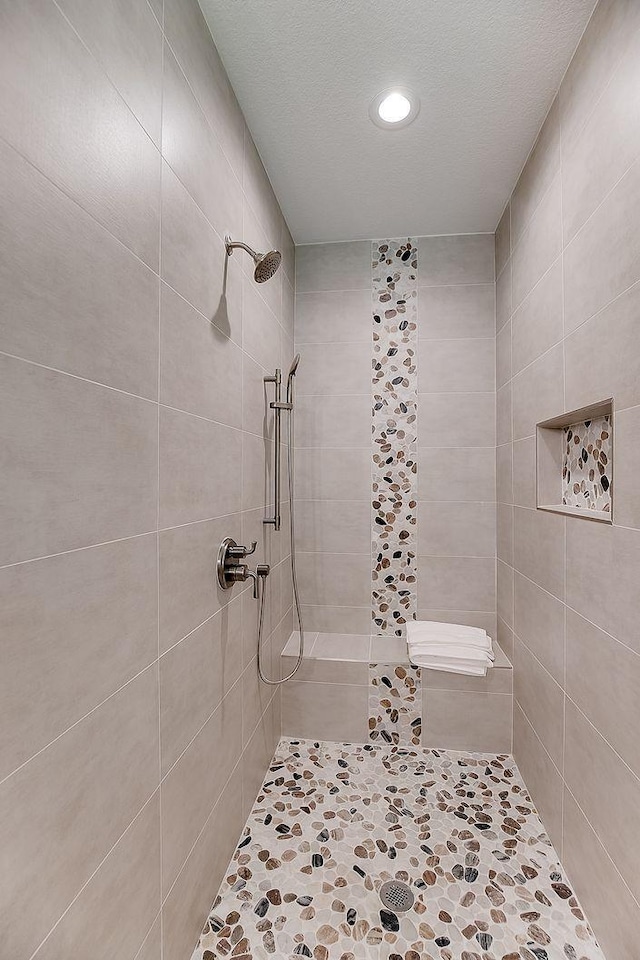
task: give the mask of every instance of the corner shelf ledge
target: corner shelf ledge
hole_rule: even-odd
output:
[[[604,511],[591,510],[562,504],[541,504],[536,508],[543,511],[574,516],[603,523],[612,524],[613,520],[611,513]]]

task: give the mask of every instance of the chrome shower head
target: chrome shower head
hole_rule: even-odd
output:
[[[300,355],[298,352],[294,357],[288,373],[288,377],[289,379],[295,375],[300,361]]]
[[[277,271],[281,263],[282,256],[280,252],[276,250],[271,250],[263,254],[258,253],[243,242],[232,241],[228,234],[225,238],[225,247],[228,256],[231,256],[234,248],[240,248],[246,251],[253,259],[255,264],[254,275],[254,280],[260,284],[270,279]]]

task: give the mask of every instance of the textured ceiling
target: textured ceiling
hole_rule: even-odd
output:
[[[283,0],[199,0],[296,243],[376,237],[493,231],[593,8],[593,0]],[[422,107],[416,121],[402,130],[381,130],[368,119],[369,103],[380,91],[395,84],[407,85],[419,95]]]

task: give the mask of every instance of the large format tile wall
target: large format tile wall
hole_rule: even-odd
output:
[[[3,480],[0,507],[0,954],[12,960],[78,957],[181,960],[189,956],[280,734],[279,696],[256,682],[256,605],[249,593],[215,589],[215,553],[222,536],[261,541],[257,558],[272,561],[268,659],[276,664],[291,627],[286,534],[263,535],[264,463],[272,444],[264,438],[263,374],[291,361],[293,324],[293,245],[195,0],[120,0],[25,0],[0,3],[0,474]],[[260,248],[282,247],[285,266],[268,285],[256,287],[244,254],[226,261],[222,236],[227,231]]]
[[[494,256],[492,235],[418,238],[417,243],[417,616],[468,623],[495,631],[495,499]],[[296,348],[301,353],[296,420],[297,504],[297,548],[306,626],[312,631],[354,634],[378,633],[371,620],[379,614],[372,602],[372,375],[373,346],[372,247],[371,241],[300,246],[296,250]]]
[[[607,956],[619,960],[636,958],[640,917],[640,752],[637,733],[640,723],[640,327],[640,4],[631,0],[603,0],[596,9],[503,216],[496,235],[497,293],[497,383],[498,595],[499,633],[515,664],[515,756]],[[614,397],[613,525],[535,510],[535,422],[608,398]]]

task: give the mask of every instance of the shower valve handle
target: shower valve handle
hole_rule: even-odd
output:
[[[256,551],[257,545],[257,541],[252,541],[250,548],[242,545],[229,545],[227,552],[227,556],[237,559],[243,559]]]

